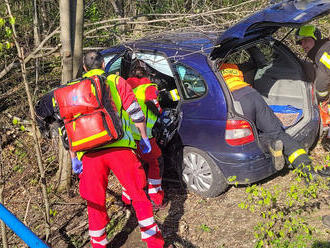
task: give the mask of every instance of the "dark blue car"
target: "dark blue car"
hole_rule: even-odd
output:
[[[214,197],[224,192],[233,179],[242,184],[251,183],[267,178],[276,172],[270,156],[261,143],[255,125],[245,118],[241,113],[239,104],[235,103],[218,69],[220,64],[225,62],[236,63],[243,70],[245,81],[249,82],[264,98],[268,104],[281,109],[290,109],[278,114],[286,131],[306,149],[310,149],[318,137],[320,130],[320,118],[312,84],[300,60],[283,42],[273,38],[272,35],[280,28],[287,27],[288,33],[320,16],[329,14],[330,6],[329,1],[285,1],[271,6],[243,20],[223,33],[168,33],[120,45],[103,51],[106,59],[106,70],[111,73],[118,73],[127,79],[132,61],[137,59],[145,62],[151,78],[158,84],[161,105],[166,113],[159,122],[158,133],[166,162],[173,164],[189,189],[205,197]],[[284,39],[289,35],[283,35]]]

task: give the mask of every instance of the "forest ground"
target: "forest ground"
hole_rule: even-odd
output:
[[[172,178],[164,177],[164,188],[168,204],[166,208],[155,213],[156,220],[162,232],[167,243],[174,243],[176,247],[207,248],[253,248],[256,242],[254,235],[254,227],[261,218],[258,213],[252,213],[247,210],[243,210],[237,206],[246,196],[245,190],[246,186],[232,186],[223,194],[215,198],[204,198],[186,191],[172,173],[167,174]],[[34,150],[26,150],[27,145],[32,141],[32,137],[22,132],[14,143],[4,146],[3,161],[7,161],[5,167],[5,175],[7,175],[5,190],[5,206],[9,209],[21,220],[42,238],[44,233],[44,225],[42,211],[43,207],[40,190],[36,187],[38,176],[37,166],[32,166],[34,158]],[[86,205],[79,195],[78,184],[78,177],[74,176],[73,184],[69,192],[62,194],[55,191],[56,184],[54,180],[57,164],[54,153],[56,150],[54,145],[49,145],[49,140],[44,140],[43,150],[44,158],[47,162],[48,190],[51,206],[51,235],[49,241],[50,247],[57,248],[89,247]],[[119,205],[121,193],[121,187],[114,176],[110,176],[107,197],[108,212],[111,219],[108,229],[108,236],[111,241],[109,247],[118,248],[147,247],[140,239],[140,234],[136,219],[133,211],[129,211]],[[316,229],[313,235],[314,241],[313,248],[330,247],[330,230],[322,224],[321,217],[325,214],[330,214],[329,202],[330,197],[327,191],[323,191],[318,196],[312,208],[305,217],[307,222]],[[270,188],[276,185],[285,188],[293,178],[292,170],[284,169],[279,173],[259,183],[265,188]],[[311,153],[315,163],[321,162],[326,152],[319,143]],[[9,235],[9,247],[27,247],[14,235]],[[23,156],[22,150],[28,153]]]

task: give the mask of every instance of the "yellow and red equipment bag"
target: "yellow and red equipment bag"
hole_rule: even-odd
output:
[[[70,82],[64,86],[57,88],[54,92],[53,104],[55,112],[57,112],[63,120],[67,134],[69,146],[70,150],[74,152],[81,151],[86,151],[115,141],[121,138],[123,134],[121,120],[115,107],[111,100],[111,94],[110,89],[106,82],[106,77],[102,75],[94,75],[94,76],[75,80]]]

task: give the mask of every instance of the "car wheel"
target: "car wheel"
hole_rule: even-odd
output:
[[[206,153],[198,149],[190,147],[185,147],[183,151],[182,173],[182,177],[183,181],[187,186],[191,190],[196,193],[204,197],[215,197],[219,195],[225,191],[228,185],[226,179],[220,169],[215,163],[211,157]]]

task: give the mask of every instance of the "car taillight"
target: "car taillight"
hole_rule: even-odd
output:
[[[235,146],[246,144],[254,141],[254,137],[253,133],[252,128],[248,122],[244,120],[227,120],[226,126],[225,137],[226,142],[230,145]]]

